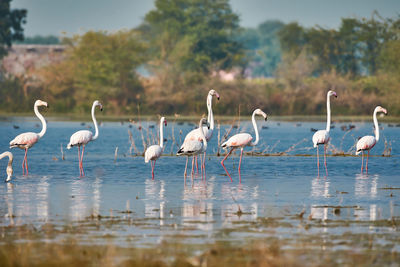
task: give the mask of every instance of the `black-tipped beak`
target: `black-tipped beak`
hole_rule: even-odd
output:
[[[103,111],[103,107],[100,107],[100,111]]]
[[[267,117],[265,117],[265,121],[267,121]]]
[[[47,108],[49,108],[49,104],[47,104]]]
[[[218,95],[217,100],[220,100],[220,97]]]
[[[337,95],[335,95],[335,98],[337,98]]]

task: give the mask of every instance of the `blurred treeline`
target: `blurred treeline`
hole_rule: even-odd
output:
[[[139,107],[142,114],[200,114],[206,112],[205,98],[210,87],[220,92],[221,99],[214,107],[216,114],[230,115],[250,113],[257,106],[274,115],[309,115],[325,113],[326,92],[330,89],[336,90],[339,96],[333,105],[336,115],[369,115],[378,104],[388,108],[391,114],[400,115],[400,16],[395,18],[382,18],[376,12],[369,18],[343,18],[339,29],[328,29],[317,26],[308,29],[296,23],[285,24],[279,21],[267,21],[253,29],[239,27],[239,16],[232,11],[228,0],[211,1],[201,0],[155,0],[155,8],[146,15],[142,24],[134,29],[110,33],[89,31],[85,34],[62,38],[61,42],[68,46],[63,61],[36,70],[33,76],[37,78],[36,82],[27,84],[23,78],[13,77],[2,78],[0,90],[0,112],[18,112],[31,110],[34,100],[39,97],[51,103],[54,112],[67,113],[77,113],[86,112],[95,98],[101,100],[106,107],[107,114],[136,114]],[[233,81],[220,79],[221,72],[235,74]]]

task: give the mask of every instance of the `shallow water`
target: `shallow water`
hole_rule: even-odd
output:
[[[37,228],[49,223],[59,227],[80,225],[84,231],[77,234],[83,242],[97,242],[103,238],[111,238],[119,245],[151,246],[165,240],[181,237],[183,242],[204,244],[218,240],[239,241],[243,239],[270,236],[296,239],[298,234],[311,234],[338,235],[348,233],[366,233],[377,232],[398,238],[399,230],[385,221],[400,218],[400,180],[400,128],[381,125],[381,139],[372,151],[369,163],[369,174],[360,174],[361,157],[328,157],[329,176],[317,177],[315,150],[312,146],[310,128],[324,129],[324,123],[306,122],[301,123],[269,121],[259,123],[261,141],[254,152],[274,153],[287,152],[286,156],[245,156],[242,165],[242,183],[238,184],[238,154],[227,160],[226,165],[235,180],[231,183],[220,164],[222,157],[217,157],[217,130],[209,144],[207,160],[207,181],[202,181],[201,176],[195,176],[193,183],[189,176],[185,187],[183,176],[185,158],[171,156],[177,152],[177,146],[172,140],[172,129],[178,144],[194,125],[169,123],[166,129],[166,155],[156,162],[155,181],[151,180],[150,165],[144,163],[143,157],[131,154],[128,130],[132,131],[137,151],[143,151],[141,132],[136,125],[106,122],[101,125],[99,139],[89,144],[85,150],[84,166],[86,177],[79,178],[76,148],[69,150],[65,148],[71,134],[93,124],[87,123],[49,121],[46,135],[28,152],[29,176],[22,176],[21,164],[24,152],[14,148],[14,175],[11,183],[0,184],[0,226],[31,225]],[[354,154],[354,144],[358,137],[372,133],[372,123],[353,123],[357,127],[349,132],[342,131],[339,126],[348,124],[337,123],[331,133],[331,143],[337,150]],[[16,118],[11,120],[0,122],[0,151],[8,150],[8,144],[17,134],[28,131],[40,132],[36,120]],[[143,133],[145,140],[155,141],[158,129],[154,122],[144,122]],[[231,135],[239,131],[253,132],[250,122],[242,122],[241,128],[232,130]],[[385,139],[391,148],[391,157],[381,157],[385,146]],[[0,174],[4,179],[7,159],[0,160]],[[224,124],[221,128],[221,138],[230,126]],[[61,160],[60,145],[64,148],[65,160]],[[392,249],[400,252],[400,247],[394,243]],[[117,146],[118,154],[116,161],[114,157]],[[69,233],[59,233],[61,238]],[[380,242],[390,242],[385,237]],[[321,175],[325,171],[321,165]]]

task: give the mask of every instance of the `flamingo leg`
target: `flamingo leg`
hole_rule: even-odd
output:
[[[154,180],[154,172],[156,161],[157,160],[154,160],[154,164],[152,164],[152,180]]]
[[[364,152],[362,149],[362,160],[361,169],[361,173],[363,173],[363,169],[364,157]]]
[[[83,178],[85,176],[83,168],[83,159],[85,147],[85,145],[83,145],[82,150],[81,158],[81,162],[82,176]]]
[[[184,175],[186,181],[187,172],[188,158],[189,158],[187,155],[185,168]]]
[[[27,149],[25,149],[25,153],[24,158],[22,164],[23,175],[25,175],[25,165],[27,154]]]
[[[206,152],[204,152],[203,160],[203,164],[204,176],[204,180],[206,180],[206,171],[205,166],[206,156]]]
[[[324,145],[324,163],[326,172],[326,176],[328,176],[327,164],[326,157],[326,152],[327,148],[325,143]]]
[[[318,178],[320,176],[319,165],[320,167],[319,160],[319,145],[317,145],[317,162],[318,174]]]
[[[28,169],[28,163],[27,156],[28,148],[24,149],[26,150],[25,156],[25,160],[26,174],[27,176],[29,174]]]
[[[199,174],[198,163],[198,159],[197,155],[195,156],[196,166],[197,174]]]
[[[221,162],[221,164],[226,172],[231,181],[232,183],[233,181],[229,173],[224,164],[224,162],[232,152],[234,149],[234,147],[232,147],[228,154],[227,154]]]
[[[198,156],[200,157],[200,161],[201,173],[201,178],[203,181],[203,159],[202,155]]]
[[[369,150],[368,150],[366,164],[366,174],[368,174],[368,162],[369,154]]]
[[[80,150],[80,146],[78,146],[78,163],[79,167],[80,177],[82,176],[81,163]]]
[[[238,168],[239,178],[239,183],[241,183],[241,164],[243,152],[243,147],[241,148],[241,152],[240,159]]]
[[[195,157],[193,155],[192,160],[192,168],[191,175],[193,181],[194,170],[194,166],[195,162],[194,164]]]

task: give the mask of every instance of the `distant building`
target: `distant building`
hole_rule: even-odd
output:
[[[6,75],[10,75],[20,77],[26,79],[32,79],[31,74],[32,76],[33,71],[40,68],[48,65],[52,63],[61,62],[64,58],[64,52],[67,46],[63,45],[39,45],[15,44],[10,47],[8,51],[8,55],[3,58],[1,62],[2,68]]]

